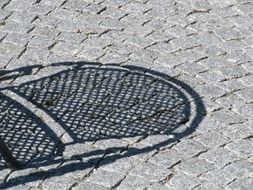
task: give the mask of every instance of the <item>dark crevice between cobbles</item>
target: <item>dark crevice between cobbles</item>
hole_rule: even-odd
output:
[[[56,168],[55,168],[50,172],[49,172],[42,170],[39,171],[34,175],[39,177],[40,176],[42,177],[41,181],[38,186],[39,187],[43,188],[42,187],[43,182],[51,176],[54,175],[55,172],[57,172],[57,168],[61,167],[65,162],[65,160],[63,160],[62,162],[61,160],[61,164],[60,162]],[[34,174],[30,174],[31,176]]]
[[[172,172],[170,174],[165,177],[165,178],[160,181],[158,182],[163,185],[167,183],[173,178],[175,174]]]
[[[152,31],[144,36],[145,38],[149,36],[155,32],[155,30]]]
[[[240,158],[236,159],[232,161],[230,161],[220,168],[222,169],[222,170],[229,166],[230,165],[239,161],[243,160],[243,158]]]
[[[224,187],[224,188],[228,186],[232,183],[236,181],[237,179],[238,181],[238,178],[234,178],[234,179],[228,182]]]
[[[57,45],[57,41],[56,41],[49,46],[48,47],[47,49],[50,51]]]
[[[112,29],[108,29],[104,31],[99,34],[98,37],[100,37],[108,33],[108,32],[115,31],[117,30]],[[105,49],[107,47],[102,48]]]
[[[128,16],[130,14],[128,13],[124,15],[118,19],[119,21]]]
[[[177,53],[182,52],[184,50],[182,48],[178,48],[178,49],[170,51],[169,54],[174,55]]]
[[[192,158],[196,158],[205,153],[210,150],[208,149],[201,151],[195,155],[192,156]]]
[[[228,77],[228,76],[224,79],[220,82],[222,82],[231,80],[235,79],[239,79],[244,77],[249,76],[252,74],[250,73],[244,73],[246,74],[239,75],[235,76],[237,75],[233,76]]]
[[[251,136],[248,136],[244,138],[241,138],[245,140],[252,139],[253,139],[253,135],[249,135]]]
[[[185,29],[189,28],[188,27],[193,25],[197,23],[197,21],[194,21],[190,23],[183,27]],[[198,35],[198,33],[195,34]],[[187,36],[189,36],[188,34]]]
[[[107,10],[107,7],[104,7],[95,14],[99,14],[98,15],[103,13],[103,12]]]
[[[216,147],[221,148],[223,148],[229,144],[233,142],[228,136],[221,132],[220,133],[226,137],[228,137],[229,141],[224,143],[225,144],[222,144]]]
[[[158,42],[155,42],[143,48],[145,50],[150,47],[154,46],[158,44]]]
[[[153,8],[149,8],[151,9],[147,9],[147,10],[143,12],[143,16],[144,15],[153,10]]]
[[[135,167],[133,167],[127,171],[124,177],[117,182],[112,188],[111,186],[111,190],[116,190],[127,177],[130,173]]]
[[[3,9],[12,1],[10,0],[8,1],[4,4],[2,5],[1,9]]]
[[[181,49],[181,51],[192,50],[197,49],[195,48],[200,48],[204,45],[193,45],[193,46]],[[206,57],[205,55],[204,60]]]
[[[101,1],[97,2],[97,5],[99,5],[103,4],[106,0],[99,0]]]
[[[69,0],[66,0],[62,2],[59,7],[61,7],[65,5],[68,1]]]
[[[210,57],[207,56],[203,56],[205,57],[200,58],[193,62],[197,62],[196,63],[207,59]]]
[[[53,11],[57,9],[57,7],[54,8],[45,14],[47,16],[49,16]]]
[[[32,32],[35,28],[35,26],[34,26],[26,32],[28,33],[28,34]]]
[[[23,49],[17,57],[19,59],[26,51],[27,50],[27,46],[29,42],[28,41],[25,45],[24,49]]]
[[[163,179],[158,182],[159,184],[164,185],[167,183],[169,183],[176,174],[176,172],[175,167],[181,163],[182,163],[182,160],[180,160],[178,161],[172,165],[167,169],[170,169],[171,171],[171,173],[163,178]]]
[[[144,26],[153,20],[148,20],[144,22],[140,25],[142,26]]]
[[[42,1],[40,0],[35,0],[35,1],[32,5],[38,4]]]
[[[35,22],[36,20],[40,19],[39,16],[36,15],[31,21],[31,23]]]
[[[8,34],[4,35],[1,39],[0,37],[0,43],[5,39]],[[1,25],[1,20],[0,22],[0,27]]]
[[[116,183],[111,189],[112,190],[113,190],[117,189],[126,178],[128,174],[126,174],[123,178]]]
[[[98,162],[95,162],[93,168],[92,167],[91,171],[87,172],[89,173],[87,174],[82,178],[81,178],[80,182],[84,181],[94,173],[94,171],[98,169],[100,165],[100,164],[104,159],[105,157],[111,153],[111,151],[106,151],[101,158],[96,161]],[[79,184],[80,183],[75,183],[68,189],[71,190]]]
[[[18,95],[24,98],[43,111],[56,121],[74,141],[64,145],[59,138],[54,145],[54,150],[48,150],[52,157],[46,161],[38,155],[34,155],[25,168],[34,167],[38,168],[58,163],[58,167],[42,172],[38,171],[26,177],[22,176],[11,178],[4,184],[7,187],[12,187],[19,184],[21,177],[24,184],[30,181],[49,178],[55,176],[60,176],[78,170],[92,168],[90,175],[97,168],[103,165],[109,164],[119,159],[147,153],[155,150],[154,156],[157,152],[170,148],[182,138],[191,134],[196,128],[204,116],[203,112],[205,108],[199,95],[187,85],[177,79],[155,71],[145,68],[130,66],[119,66],[118,64],[104,65],[96,63],[86,63],[82,62],[70,63],[58,63],[46,67],[54,67],[64,65],[73,66],[71,68],[64,70],[50,76],[35,80],[9,89],[13,91]],[[97,148],[98,150],[72,155],[70,159],[66,159],[59,157],[64,150],[64,146],[71,145],[78,142],[82,143],[90,141],[96,146],[96,142],[100,140],[113,138],[120,139],[124,137],[138,137],[138,140],[123,147],[111,147],[104,150]],[[174,136],[154,145],[136,149],[135,145],[137,145],[150,136],[160,134]],[[196,117],[189,121],[192,103],[196,104]],[[177,133],[172,132],[181,126],[185,126],[186,122],[188,127]],[[71,161],[79,160],[81,162],[68,164],[68,160]],[[37,179],[29,178],[29,176],[37,176]],[[88,162],[82,162],[83,158],[88,159]],[[45,172],[49,174],[45,178]],[[191,97],[189,101],[188,96]]]
[[[177,39],[175,37],[171,37],[171,38],[161,42],[166,43],[168,44],[175,39]]]
[[[197,185],[190,190],[193,190],[200,187],[202,185],[200,184]]]
[[[5,26],[5,21],[10,17],[12,16],[14,12],[10,12],[10,14],[9,14],[3,18],[2,19],[1,21],[3,26],[4,24]],[[0,25],[1,26],[1,22]]]

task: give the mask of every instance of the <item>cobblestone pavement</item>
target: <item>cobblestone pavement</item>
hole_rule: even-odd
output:
[[[90,189],[105,190],[109,189],[182,190],[252,189],[253,185],[253,20],[253,0],[53,0],[0,0],[0,112],[1,136],[11,148],[18,159],[28,162],[26,168],[16,171],[6,168],[2,159],[0,165],[0,180],[2,188],[31,190],[36,189]],[[168,78],[160,78],[159,72],[165,74]],[[118,96],[114,96],[113,91],[122,93]],[[109,63],[114,65],[103,66]]]

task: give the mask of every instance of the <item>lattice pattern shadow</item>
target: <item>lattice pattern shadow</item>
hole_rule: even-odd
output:
[[[190,105],[185,95],[175,86],[171,82],[152,75],[141,72],[120,67],[98,66],[88,66],[63,71],[51,76],[27,83],[14,88],[14,91],[34,104],[45,111],[65,128],[65,129],[76,142],[82,142],[108,138],[117,138],[141,136],[160,133],[170,133],[182,124],[187,122],[190,114]]]
[[[190,119],[190,102],[180,87],[169,80],[166,80],[158,76],[138,70],[116,66],[102,66],[98,64],[86,65],[82,66],[78,66],[35,81],[28,82],[15,87],[8,88],[46,112],[48,114],[64,128],[74,141],[70,143],[94,141],[102,139],[114,138],[135,137],[137,136],[144,137],[161,133],[171,134]],[[17,159],[24,162],[32,161],[33,162],[47,160],[50,155],[59,151],[59,147],[64,146],[59,139],[47,125],[30,111],[19,103],[0,93],[0,134]]]
[[[15,157],[20,161],[27,162],[33,159],[34,162],[38,161],[42,159],[46,159],[55,150],[56,146],[58,140],[53,135],[52,131],[38,118],[32,113],[17,102],[11,99],[0,93],[0,133],[1,137],[5,142],[12,152]],[[1,158],[0,165],[3,166],[4,162]]]

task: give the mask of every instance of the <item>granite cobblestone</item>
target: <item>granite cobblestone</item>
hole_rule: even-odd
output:
[[[141,138],[131,137],[116,139],[98,139],[92,142],[72,144],[65,147],[63,154],[56,157],[53,164],[13,171],[2,166],[2,159],[0,163],[0,184],[17,183],[7,189],[61,189],[76,190],[80,189],[117,190],[139,189],[174,190],[201,190],[210,189],[243,190],[252,189],[253,183],[253,154],[252,149],[253,123],[252,119],[253,111],[253,74],[253,4],[252,0],[83,0],[0,0],[0,92],[11,97],[11,93],[6,93],[2,88],[9,86],[17,86],[21,84],[54,74],[70,67],[52,65],[52,63],[83,61],[91,62],[112,63],[126,66],[133,65],[159,71],[186,83],[199,94],[206,107],[202,114],[206,116],[192,134],[183,138],[175,139],[171,136],[174,141],[161,147],[155,145],[168,140],[165,135],[149,136]],[[11,71],[18,74],[16,69],[36,65],[29,73],[1,81],[2,71]],[[40,107],[35,107],[35,114],[40,115]],[[61,138],[67,140],[66,134],[62,134]],[[141,155],[136,153],[142,149]]]

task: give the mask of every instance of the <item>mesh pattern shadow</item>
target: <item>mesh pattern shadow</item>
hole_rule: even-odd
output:
[[[151,147],[138,148],[130,147],[112,147],[115,151],[128,150],[123,154],[110,154],[102,164],[109,164],[119,159],[152,151],[158,149],[190,134],[194,131],[203,118],[205,113],[205,107],[199,95],[195,92],[186,84],[163,74],[142,68],[132,67],[124,67],[109,65],[105,66],[97,63],[89,63],[79,62],[74,67],[40,79],[22,84],[15,87],[8,88],[43,110],[62,126],[74,141],[69,144],[113,138],[138,137],[144,138],[150,135],[154,135],[162,133],[167,134],[174,134],[176,138],[166,140],[158,143]],[[61,158],[54,159],[54,154],[59,152],[59,146],[64,146],[59,139],[47,125],[27,109],[22,106],[17,102],[9,98],[2,95],[0,100],[0,111],[5,114],[0,115],[1,129],[1,135],[8,144],[16,157],[20,160],[25,160],[31,163],[30,165],[37,167],[64,162]],[[67,173],[92,167],[92,161],[96,162],[97,158],[93,159],[94,156],[102,156],[105,152],[110,150],[98,150],[71,156],[74,161],[86,156],[91,162],[77,162],[68,164],[48,171],[53,176],[59,176]],[[44,179],[44,173],[34,172],[35,179],[28,176],[20,176],[9,181],[5,186],[10,187],[36,180]],[[193,118],[191,115],[192,103],[196,107]],[[52,64],[52,66],[65,65],[72,65],[73,63],[66,63]]]
[[[117,138],[143,136],[151,134],[166,133],[172,132],[180,125],[188,121],[190,113],[190,104],[186,97],[179,89],[169,82],[144,73],[118,67],[110,67],[92,66],[88,67],[63,71],[51,76],[27,83],[14,88],[13,90],[17,93],[48,113],[52,117],[61,124],[61,125],[76,142],[83,142],[109,138]]]
[[[47,159],[55,149],[58,140],[54,134],[43,122],[27,109],[25,108],[19,103],[0,93],[0,137],[1,137],[16,159],[21,162],[28,162],[31,160],[36,163],[36,161],[43,159]],[[0,164],[2,166],[5,164],[2,158]],[[7,155],[9,150],[5,150]]]
[[[138,137],[146,137],[149,135],[162,134],[176,134],[178,139],[188,135],[192,133],[202,119],[205,110],[198,95],[188,86],[181,82],[162,74],[141,68],[133,67],[124,67],[109,65],[105,66],[97,63],[90,64],[82,62],[77,64],[77,66],[40,79],[8,88],[43,110],[62,126],[65,130],[73,139],[73,143],[93,141],[112,138]],[[0,116],[1,128],[0,135],[8,145],[17,159],[35,164],[36,166],[36,162],[45,162],[57,152],[59,154],[59,146],[64,146],[59,139],[47,125],[27,109],[17,102],[3,95],[0,101],[0,106],[1,112]],[[187,126],[191,113],[191,105],[188,96],[186,96],[185,91],[192,97],[197,105],[197,115],[189,126]],[[135,150],[134,152],[143,152],[150,151],[150,148],[141,150]],[[169,142],[159,143],[155,148],[159,148]],[[183,131],[178,129],[184,126]],[[65,63],[70,66],[73,63]]]

